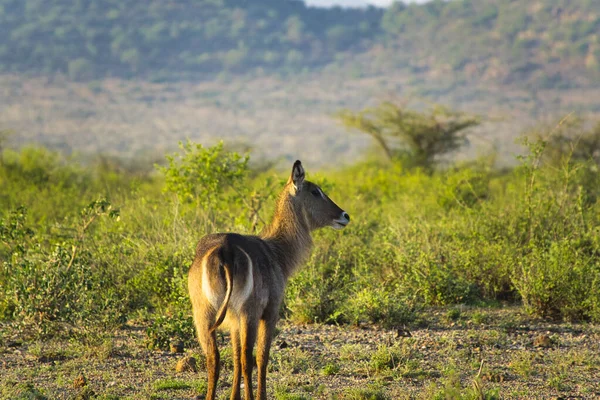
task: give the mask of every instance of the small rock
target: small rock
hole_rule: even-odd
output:
[[[176,372],[180,373],[183,372],[197,372],[197,362],[195,358],[190,356],[186,356],[179,360],[176,365]]]
[[[412,335],[410,331],[406,329],[402,329],[400,327],[397,331],[396,338],[405,337],[412,337]]]
[[[183,353],[184,350],[184,346],[183,342],[179,341],[175,342],[170,343],[170,349],[171,353]]]
[[[539,347],[548,348],[552,346],[552,344],[551,340],[549,336],[545,334],[543,334],[538,336],[534,339],[534,343],[533,343],[535,347]]]
[[[87,381],[86,377],[82,374],[80,374],[80,375],[76,377],[73,383],[73,387],[76,388],[81,388],[87,385]]]
[[[38,358],[38,362],[43,363],[50,363],[51,365],[55,365],[56,363],[54,362],[59,361],[63,361],[67,358],[63,355],[43,355],[39,357]]]

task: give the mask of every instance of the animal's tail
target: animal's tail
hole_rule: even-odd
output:
[[[226,295],[217,313],[216,321],[209,331],[211,333],[219,326],[221,325],[225,317],[227,311],[227,307],[232,294],[233,278],[232,269],[234,266],[234,258],[233,249],[229,248],[229,246],[224,246],[219,249],[218,255],[220,262],[220,264],[224,271],[226,284]]]

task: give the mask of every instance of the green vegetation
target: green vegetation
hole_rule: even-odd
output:
[[[491,80],[504,84],[527,82],[527,86],[538,89],[565,88],[593,82],[600,72],[600,48],[597,41],[600,17],[594,0],[568,1],[542,0],[531,6],[528,2],[459,0],[449,1],[435,0],[421,5],[396,3],[387,10],[371,7],[364,9],[312,8],[297,0],[206,0],[191,2],[181,1],[130,1],[126,4],[114,0],[80,1],[0,0],[0,71],[51,74],[62,73],[78,81],[114,76],[126,77],[141,76],[155,80],[183,78],[197,79],[221,73],[288,73],[308,70],[328,65],[338,65],[353,74],[361,75],[407,67],[416,72],[452,71],[467,79]]]
[[[564,142],[575,125],[561,121],[545,138],[525,142],[530,151],[513,170],[498,172],[483,160],[427,171],[396,160],[386,163],[367,161],[328,174],[311,176],[354,217],[351,225],[341,233],[326,229],[316,233],[315,248],[307,264],[290,283],[283,312],[289,319],[300,322],[375,323],[397,328],[413,322],[423,306],[508,302],[522,303],[530,314],[553,320],[600,322],[599,212],[600,176],[595,160],[585,158],[578,146],[599,135],[597,129],[580,131],[585,141],[572,140],[570,153],[564,153]],[[0,171],[0,210],[0,290],[0,319],[27,327],[33,335],[50,335],[63,331],[65,325],[80,333],[117,326],[128,320],[153,317],[146,331],[148,347],[167,349],[171,340],[193,343],[186,278],[196,242],[205,233],[219,231],[251,232],[265,224],[281,182],[272,171],[251,171],[247,158],[224,149],[222,144],[207,148],[189,142],[156,173],[129,173],[108,164],[84,166],[41,148],[4,149]],[[450,309],[447,320],[460,321],[461,312]]]
[[[395,398],[407,387],[426,398],[500,398],[505,379],[516,397],[527,397],[533,390],[562,395],[572,389],[590,396],[597,392],[597,328],[592,324],[600,322],[600,201],[600,176],[594,144],[599,142],[599,129],[569,115],[549,128],[540,127],[522,140],[528,149],[514,169],[496,170],[491,157],[442,167],[431,157],[426,164],[413,162],[411,153],[388,160],[368,159],[354,165],[309,176],[352,215],[352,224],[340,232],[327,229],[315,232],[315,248],[305,267],[290,281],[285,300],[282,327],[275,340],[270,369],[278,384],[270,387],[276,398]],[[285,175],[252,164],[247,156],[229,150],[221,143],[208,148],[187,141],[161,165],[128,169],[111,161],[83,164],[42,148],[3,149],[0,167],[0,351],[18,369],[4,368],[0,384],[0,398],[50,398],[67,386],[70,393],[87,399],[96,394],[115,399],[136,391],[133,397],[170,398],[202,392],[206,382],[187,372],[175,376],[176,355],[167,350],[179,342],[204,365],[194,338],[187,287],[187,271],[193,257],[196,241],[205,233],[221,231],[253,232],[266,224]],[[222,346],[224,376],[232,373],[231,348]],[[539,325],[528,335],[522,330],[524,318],[536,318]],[[408,123],[402,118],[388,121],[388,131]],[[433,142],[445,140],[434,131],[424,131]],[[544,335],[555,322],[565,323],[550,336]],[[414,112],[415,121],[425,121],[431,114]],[[428,324],[442,329],[411,331]],[[321,325],[297,327],[296,322]],[[572,322],[592,322],[573,328]],[[365,383],[357,389],[355,378]],[[514,306],[529,315],[519,315]]]
[[[166,379],[162,380],[155,381],[153,385],[155,390],[160,391],[172,390],[187,389],[191,386],[186,382],[178,380],[172,379]]]

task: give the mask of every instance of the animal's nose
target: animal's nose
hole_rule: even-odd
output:
[[[350,221],[350,217],[348,213],[344,212],[342,213],[342,217],[343,217],[349,221]]]

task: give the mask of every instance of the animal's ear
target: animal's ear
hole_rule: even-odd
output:
[[[296,160],[293,166],[292,171],[290,177],[288,181],[292,183],[296,192],[301,191],[305,177],[305,172],[300,160]]]

